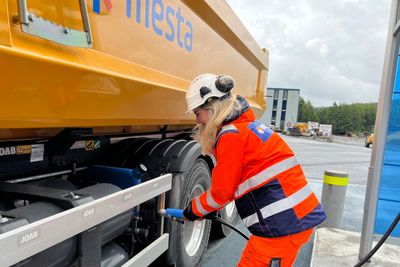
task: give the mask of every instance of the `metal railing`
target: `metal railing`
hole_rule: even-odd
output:
[[[159,196],[159,207],[165,207],[165,192],[171,189],[172,174],[167,174],[148,181],[90,202],[18,228],[7,232],[0,235],[0,266],[10,266],[67,239],[95,226],[150,199]],[[148,246],[158,247],[156,250],[148,250],[153,254],[153,258],[162,254],[168,247],[168,234],[163,234],[161,237]],[[136,262],[140,262],[139,256],[135,258]]]

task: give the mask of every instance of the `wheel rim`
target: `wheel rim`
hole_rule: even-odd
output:
[[[235,202],[233,201],[231,202],[225,206],[225,210],[227,217],[231,217],[233,215],[235,207]]]
[[[193,222],[187,222],[183,225],[184,229],[184,243],[186,251],[189,256],[192,256],[196,254],[199,248],[202,243],[202,241],[206,226],[206,220],[197,220]],[[193,189],[192,193],[191,194],[190,199],[192,199],[196,196],[197,196],[201,194],[206,191],[205,190],[203,186],[199,184],[197,184]]]

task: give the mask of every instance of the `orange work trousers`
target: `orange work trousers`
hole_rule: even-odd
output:
[[[282,237],[272,238],[259,237],[252,235],[249,240],[242,254],[238,267],[247,267],[270,266],[271,260],[276,259],[271,262],[280,263],[275,265],[271,263],[271,266],[289,267],[292,266],[302,245],[308,242],[313,231],[313,228],[296,234]]]

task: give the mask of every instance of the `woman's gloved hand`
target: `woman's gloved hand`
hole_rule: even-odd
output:
[[[193,221],[204,218],[205,219],[210,219],[210,220],[214,218],[217,214],[216,210],[207,214],[203,217],[200,217],[194,214],[192,210],[192,202],[190,202],[188,206],[184,209],[183,213],[184,217],[188,220]]]
[[[185,209],[184,208],[183,214],[186,219],[192,221],[194,221],[201,218],[201,217],[198,216],[193,213],[192,208],[192,203],[191,201]]]

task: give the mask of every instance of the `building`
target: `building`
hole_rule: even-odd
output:
[[[286,131],[288,128],[292,127],[297,122],[299,101],[300,93],[300,89],[280,88],[267,88],[267,93],[266,98],[267,106],[265,112],[260,119],[263,123],[274,128]]]

